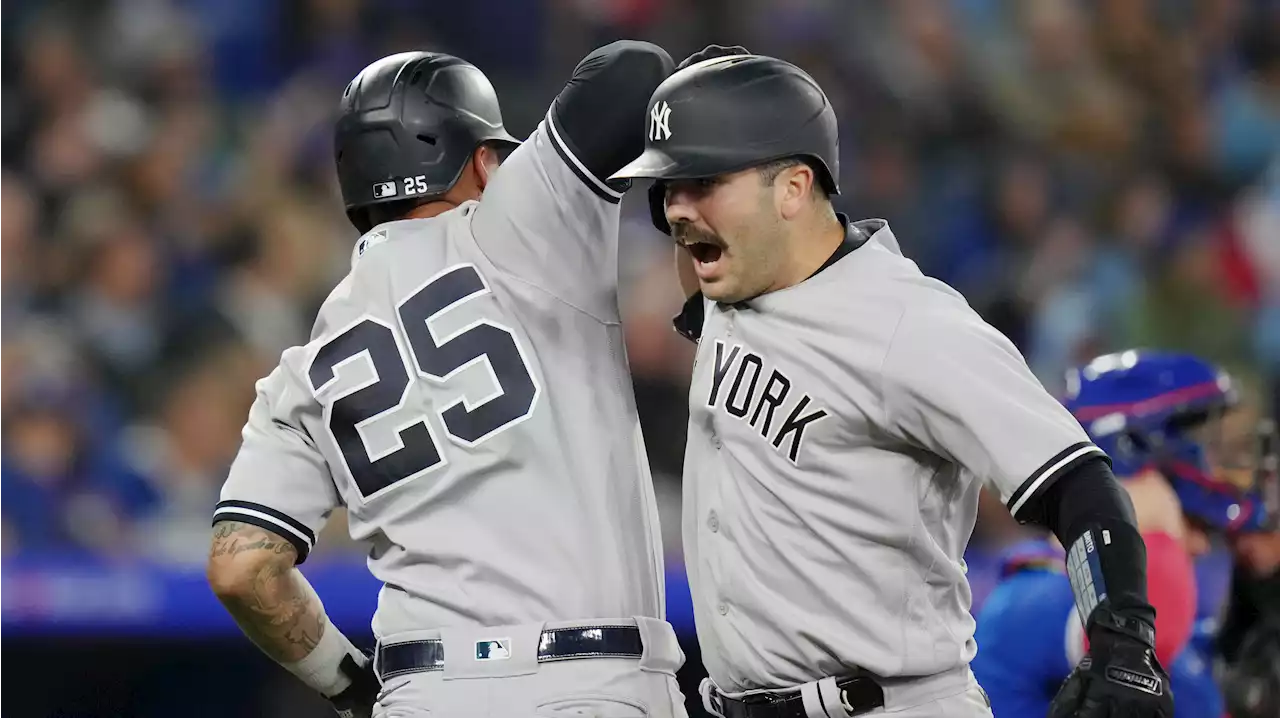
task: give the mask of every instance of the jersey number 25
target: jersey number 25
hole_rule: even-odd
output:
[[[444,461],[426,417],[418,416],[411,424],[398,430],[399,448],[372,458],[360,431],[363,426],[404,406],[412,381],[407,363],[415,365],[419,376],[440,385],[474,362],[486,362],[498,387],[478,404],[463,398],[437,411],[450,438],[465,446],[474,446],[530,414],[539,392],[512,331],[483,319],[450,336],[440,337],[429,327],[429,320],[451,307],[491,291],[473,265],[465,264],[442,272],[397,306],[398,322],[407,340],[410,357],[404,357],[392,327],[375,318],[367,316],[323,344],[312,361],[308,372],[312,390],[319,398],[336,378],[338,369],[352,361],[370,363],[374,378],[337,396],[323,398],[325,420],[355,484],[363,497],[370,497],[402,481],[419,476]]]

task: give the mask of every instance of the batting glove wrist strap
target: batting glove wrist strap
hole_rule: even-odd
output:
[[[1087,631],[1091,641],[1097,640],[1095,636],[1097,631],[1109,631],[1130,637],[1151,649],[1155,649],[1155,630],[1153,626],[1140,618],[1123,615],[1104,605],[1099,605],[1091,614]]]
[[[1121,617],[1104,605],[1096,610],[1097,617],[1090,635],[1089,655],[1085,656],[1072,672],[1052,702],[1049,713],[1049,718],[1108,718],[1119,715],[1141,718],[1174,718],[1173,697],[1168,684],[1168,677],[1147,640],[1131,633],[1144,634],[1153,639],[1154,631],[1137,619]]]

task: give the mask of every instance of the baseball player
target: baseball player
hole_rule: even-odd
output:
[[[1197,357],[1172,352],[1130,351],[1101,357],[1068,373],[1066,405],[1087,430],[1092,440],[1112,457],[1114,468],[1131,494],[1148,549],[1149,594],[1157,609],[1157,655],[1170,666],[1170,683],[1178,701],[1178,716],[1221,718],[1223,699],[1211,671],[1213,619],[1220,611],[1224,590],[1215,587],[1213,537],[1263,527],[1266,518],[1256,490],[1243,493],[1219,476],[1222,457],[1204,430],[1237,402],[1236,391],[1226,374]],[[988,693],[996,715],[1045,715],[1055,690],[1084,650],[1081,626],[1073,609],[1069,581],[1060,569],[1061,548],[1044,538],[1011,548],[1002,568],[1005,575],[977,617],[978,652],[972,669]]]
[[[353,249],[351,269],[321,307],[309,344],[285,350],[277,369],[259,383],[242,445],[217,504],[208,574],[213,588],[243,629],[268,655],[333,702],[342,714],[370,716],[377,691],[380,715],[630,714],[642,705],[652,717],[685,714],[674,674],[684,658],[664,614],[663,570],[655,503],[624,352],[617,293],[617,238],[622,185],[607,178],[643,149],[639,121],[652,91],[673,67],[666,51],[647,43],[620,40],[585,57],[536,130],[499,165],[501,151],[518,143],[505,131],[495,91],[478,68],[449,55],[415,52],[387,56],[364,69],[344,91],[334,144],[338,175],[349,219],[363,233]],[[372,663],[326,619],[322,604],[299,571],[328,515],[345,505],[351,536],[368,544],[368,568],[384,583],[372,625],[379,642]]]
[[[962,554],[973,527],[982,479],[996,485],[1016,518],[1048,527],[1066,547],[1077,607],[1088,629],[1091,657],[1081,662],[1055,702],[1052,716],[1172,716],[1166,673],[1154,655],[1154,612],[1146,596],[1145,553],[1128,498],[1113,476],[1106,456],[1033,376],[1013,344],[981,319],[956,291],[924,275],[902,254],[886,221],[853,222],[834,211],[828,197],[839,190],[837,125],[828,99],[812,77],[785,61],[714,46],[699,53],[658,87],[650,100],[644,153],[614,176],[655,178],[650,198],[654,224],[674,237],[690,299],[676,325],[699,342],[691,387],[683,508],[684,549],[703,660],[711,677],[701,687],[705,707],[723,716],[853,716],[881,710],[903,716],[990,716],[989,707],[968,666],[976,649]]]
[[[1230,671],[1223,675],[1219,639],[1232,590],[1232,569],[1240,544],[1280,527],[1280,517],[1266,499],[1267,485],[1276,479],[1256,470],[1263,465],[1249,466],[1243,455],[1261,460],[1267,455],[1265,422],[1259,422],[1255,436],[1258,440],[1258,451],[1223,451],[1215,445],[1224,438],[1212,420],[1197,427],[1211,450],[1199,455],[1193,450],[1176,455],[1169,470],[1165,471],[1176,488],[1188,522],[1189,546],[1196,557],[1197,609],[1193,631],[1184,651],[1170,668],[1171,684],[1178,698],[1179,715],[1219,717],[1229,712],[1239,718],[1246,718],[1251,712],[1230,705],[1226,698],[1237,698],[1220,686],[1221,679],[1230,677]],[[1214,472],[1206,472],[1201,465],[1212,462]]]

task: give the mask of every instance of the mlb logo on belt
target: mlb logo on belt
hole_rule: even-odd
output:
[[[511,657],[511,638],[500,638],[477,641],[475,645],[475,659],[478,661],[505,660]]]
[[[378,199],[395,196],[397,193],[397,188],[395,182],[386,182],[375,184],[373,188],[373,198]]]

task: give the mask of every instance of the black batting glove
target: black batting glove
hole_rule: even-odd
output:
[[[353,681],[346,689],[329,699],[340,718],[371,718],[374,705],[382,687],[373,668],[373,662],[370,656],[362,655],[359,660],[355,656],[347,655],[339,667]]]
[[[723,46],[712,44],[700,51],[689,56],[676,66],[676,71],[681,70],[691,65],[701,61],[719,57],[737,55],[747,55],[751,54],[746,48],[739,46]]]
[[[1122,616],[1105,607],[1098,607],[1090,618],[1089,639],[1089,654],[1082,659],[1067,679],[1052,702],[1048,714],[1049,718],[1174,718],[1174,704],[1166,673],[1154,653],[1154,628],[1139,619]]]

